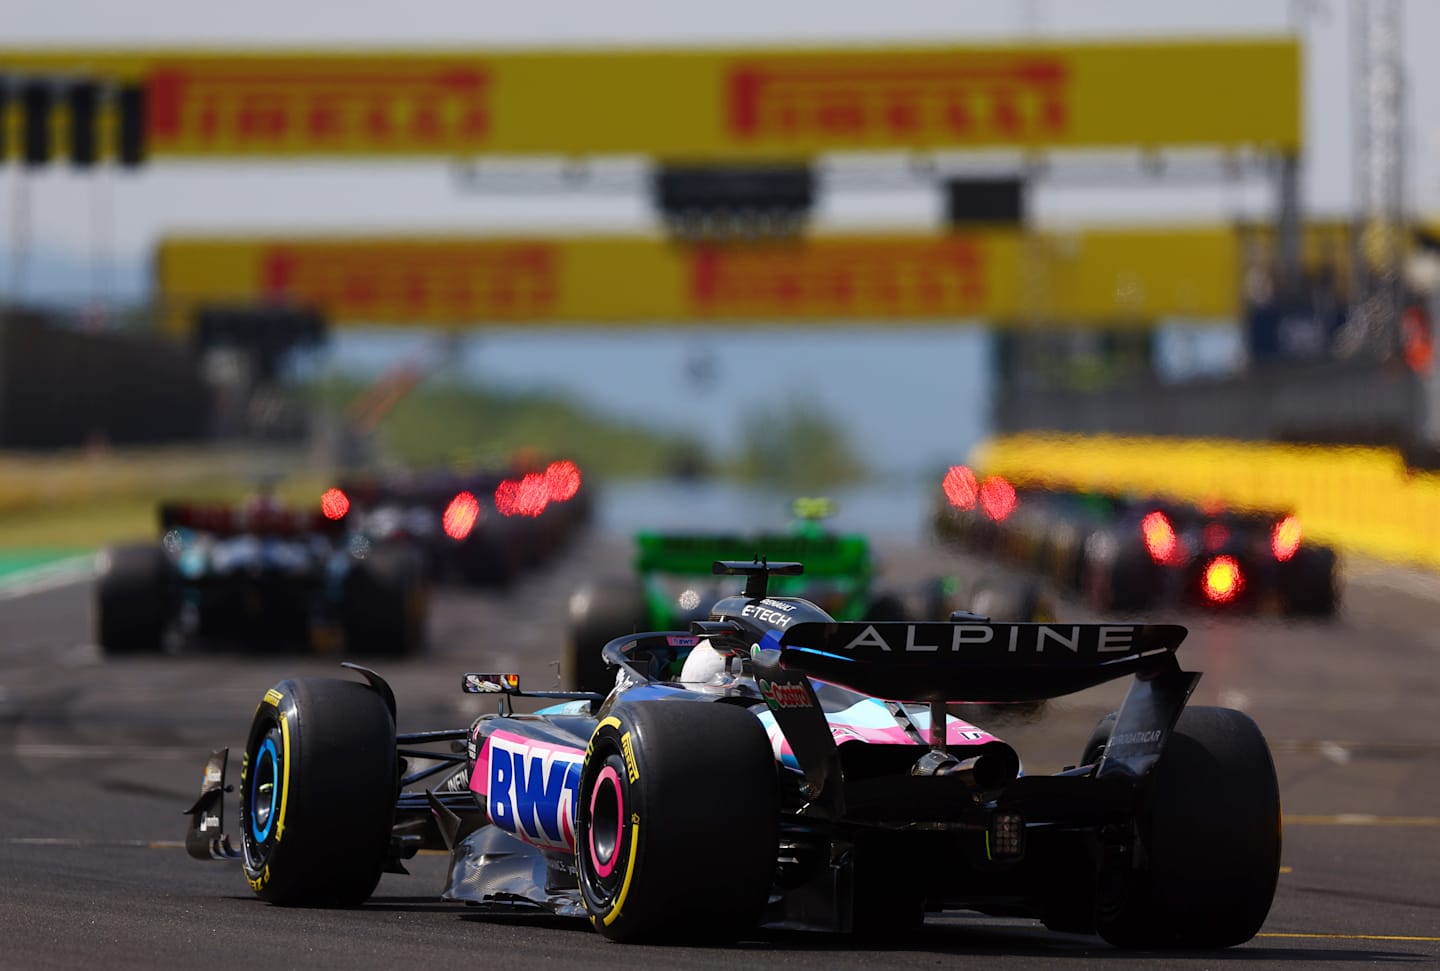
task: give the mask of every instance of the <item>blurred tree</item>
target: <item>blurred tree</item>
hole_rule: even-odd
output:
[[[841,486],[865,478],[868,473],[865,463],[850,446],[843,428],[811,401],[795,396],[781,412],[757,409],[747,414],[743,421],[744,440],[735,464],[735,474],[742,479],[799,491],[821,490]]]

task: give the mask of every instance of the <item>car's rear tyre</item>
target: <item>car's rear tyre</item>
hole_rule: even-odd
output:
[[[1327,618],[1335,614],[1339,597],[1339,580],[1336,555],[1333,549],[1326,547],[1301,547],[1289,563],[1281,564],[1277,577],[1277,588],[1281,610],[1285,615]]]
[[[758,719],[747,710],[722,703],[675,700],[619,704],[599,723],[588,748],[580,785],[576,827],[577,875],[584,902],[596,929],[612,940],[664,939],[712,942],[737,939],[758,924],[772,885],[778,847],[778,783],[771,745]]]
[[[604,645],[616,637],[642,630],[647,624],[647,609],[642,589],[634,580],[604,580],[588,585],[571,597],[569,635],[561,657],[561,678],[565,688],[572,690],[608,693],[615,679],[600,654]]]
[[[1152,608],[1160,593],[1160,578],[1156,568],[1149,560],[1146,553],[1123,547],[1117,551],[1097,556],[1088,553],[1082,569],[1082,591],[1092,610],[1099,614],[1139,612]]]
[[[897,594],[879,594],[873,598],[867,606],[865,620],[877,622],[892,622],[903,621],[909,618],[909,613],[904,602]]]
[[[973,593],[968,609],[998,622],[1046,622],[1054,620],[1055,612],[1052,600],[1039,582],[1031,579],[1011,579],[1002,581],[988,582]]]
[[[348,652],[357,656],[407,656],[420,653],[425,648],[428,587],[423,556],[410,546],[398,546],[373,548],[365,559],[354,562],[343,584],[341,612],[343,631]]]
[[[457,553],[462,579],[471,585],[506,589],[513,585],[523,571],[519,548],[513,537],[513,530],[501,530],[483,527],[465,540]]]
[[[96,619],[96,635],[102,650],[111,655],[154,653],[162,650],[166,631],[178,607],[178,577],[164,549],[157,544],[136,544],[105,550],[100,555],[100,573],[97,584]]]
[[[1097,930],[1106,941],[1120,948],[1228,948],[1253,938],[1267,917],[1277,884],[1281,850],[1280,794],[1268,745],[1256,724],[1244,713],[1230,709],[1199,707],[1185,709],[1167,743],[1141,802],[1136,821],[1137,838],[1122,872],[1101,872]]]
[[[357,906],[371,895],[388,860],[398,780],[394,725],[384,699],[369,685],[333,679],[285,680],[266,693],[253,719],[242,763],[239,822],[241,828],[244,872],[253,891],[265,901],[288,906]]]

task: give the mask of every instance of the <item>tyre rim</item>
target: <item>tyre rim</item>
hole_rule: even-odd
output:
[[[279,757],[273,738],[267,737],[258,753],[256,769],[251,781],[250,802],[252,807],[251,818],[251,831],[257,843],[264,843],[269,836],[276,812],[279,783],[278,763]]]
[[[263,734],[259,734],[248,753],[248,775],[244,782],[241,804],[241,828],[247,866],[257,870],[263,868],[268,859],[270,848],[278,837],[284,793],[284,746],[279,725],[271,722]]]
[[[581,828],[584,834],[577,834],[577,861],[581,887],[591,913],[607,913],[618,893],[626,872],[627,847],[624,825],[628,808],[623,777],[624,765],[619,754],[612,751],[596,771],[595,779],[581,805]]]
[[[587,843],[592,867],[596,875],[604,881],[611,877],[614,871],[622,836],[623,806],[623,795],[620,788],[618,774],[613,766],[607,764],[598,775],[590,801],[590,825]]]

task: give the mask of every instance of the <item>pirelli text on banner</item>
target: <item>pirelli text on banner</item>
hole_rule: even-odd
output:
[[[987,148],[1033,149],[1194,146],[1297,152],[1301,139],[1300,49],[1295,39],[1225,39],[1012,45],[583,51],[206,51],[0,50],[0,80],[51,75],[136,94],[127,116],[142,120],[147,158],[340,156],[639,155],[660,159],[757,160],[806,159],[818,152]],[[32,108],[11,97],[0,129],[48,126],[52,99],[35,96]],[[102,98],[94,114],[112,128],[123,106]]]

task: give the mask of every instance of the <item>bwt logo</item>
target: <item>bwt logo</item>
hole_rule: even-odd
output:
[[[541,847],[560,849],[573,849],[574,816],[584,754],[580,751],[554,748],[518,740],[491,736],[489,743],[489,764],[488,811],[491,822],[512,835]]]

